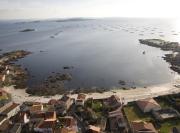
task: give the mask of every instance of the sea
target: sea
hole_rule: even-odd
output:
[[[16,63],[27,69],[29,74],[28,85],[31,86],[41,84],[47,77],[56,73],[68,73],[72,75],[72,80],[64,83],[67,89],[86,88],[98,87],[101,88],[120,88],[125,86],[118,83],[123,81],[126,83],[125,87],[144,87],[172,82],[178,74],[174,72],[169,68],[171,65],[161,58],[166,54],[172,51],[163,51],[158,48],[147,46],[139,43],[139,39],[161,39],[169,41],[175,41],[180,42],[180,20],[176,19],[162,19],[154,18],[156,19],[134,18],[112,18],[90,19],[80,19],[68,19],[64,20],[62,19],[40,20],[14,20],[0,21],[0,54],[16,50],[26,50],[33,53],[22,59],[19,59]],[[27,29],[34,29],[34,31],[22,32],[21,31]],[[64,67],[70,67],[70,69],[64,69]]]

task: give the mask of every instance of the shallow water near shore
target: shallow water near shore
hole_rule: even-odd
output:
[[[180,25],[178,25],[178,20],[156,19],[98,19],[82,21],[75,21],[57,22],[53,20],[34,22],[0,22],[0,49],[2,49],[1,53],[9,51],[22,49],[33,52],[32,54],[18,61],[17,64],[21,64],[23,68],[27,68],[30,75],[28,85],[32,86],[40,83],[50,75],[54,74],[51,72],[70,73],[72,76],[72,81],[66,83],[66,87],[70,89],[81,87],[102,87],[107,88],[116,87],[120,87],[119,80],[125,81],[127,86],[139,86],[141,87],[172,82],[176,74],[169,69],[169,64],[164,61],[162,57],[166,52],[160,50],[160,49],[142,45],[138,41],[138,39],[149,38],[157,38],[172,41],[180,41]],[[35,31],[25,32],[18,32],[26,29],[35,29]],[[63,69],[64,66],[74,66],[70,69]]]

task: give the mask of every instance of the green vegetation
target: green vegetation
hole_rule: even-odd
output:
[[[135,105],[129,105],[124,107],[124,111],[127,117],[129,122],[132,121],[140,120],[144,121],[148,121],[152,120],[151,115],[142,113],[140,109],[134,104]]]
[[[95,101],[91,99],[87,100],[85,104],[85,108],[90,108],[95,114],[95,116],[96,114],[98,118],[102,117],[103,103],[100,101]]]
[[[103,106],[101,102],[97,101],[98,102],[93,102],[92,105],[92,109],[96,112],[98,112],[102,110],[102,106]]]
[[[173,106],[168,102],[167,102],[165,98],[166,97],[162,98],[155,99],[159,105],[163,108],[169,108]]]
[[[160,133],[170,133],[170,131],[171,131],[173,127],[178,126],[180,127],[180,120],[170,120],[172,121],[168,121],[161,124],[161,128],[159,130]]]
[[[124,109],[125,115],[126,115],[129,122],[139,120],[149,122],[151,122],[156,125],[155,118],[154,120],[152,116],[150,115],[152,114],[145,114],[142,112],[141,111],[134,103],[131,103],[131,105],[125,106]],[[171,120],[168,120],[158,124],[160,124],[160,127],[156,129],[161,133],[169,133],[172,129],[172,128],[176,126],[180,126],[180,120],[175,119]],[[165,99],[166,98],[159,98],[155,100],[160,104],[162,108],[172,107],[173,106],[169,104]]]

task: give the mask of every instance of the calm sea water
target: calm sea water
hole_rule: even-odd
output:
[[[159,49],[139,44],[138,39],[143,38],[158,38],[173,41],[180,41],[180,21],[167,19],[128,19],[123,18],[119,19],[101,19],[81,21],[75,21],[57,22],[52,20],[36,22],[15,22],[9,21],[0,22],[0,49],[2,49],[1,53],[13,50],[24,49],[33,52],[32,54],[16,62],[29,70],[30,76],[28,83],[30,86],[41,82],[54,72],[68,73],[72,74],[73,80],[65,84],[68,88],[87,87],[119,87],[118,81],[122,80],[126,82],[128,86],[144,86],[160,84],[171,82],[176,74],[169,69],[169,64],[164,61],[161,57],[168,52],[164,52]],[[35,31],[29,32],[18,32],[26,28],[35,29]],[[68,70],[63,70],[63,66],[72,66],[75,68]],[[142,54],[144,50],[146,54]]]

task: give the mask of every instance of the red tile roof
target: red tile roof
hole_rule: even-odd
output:
[[[79,94],[78,95],[77,99],[80,99],[85,100],[86,96],[85,94],[81,93]]]
[[[160,106],[154,99],[150,98],[146,99],[144,99],[142,100],[136,101],[137,105],[142,109],[140,110],[145,110],[145,108],[148,108],[146,107],[151,108],[152,108],[156,106],[156,107],[160,107]]]
[[[138,122],[131,122],[132,127],[134,132],[137,133],[141,132],[140,131],[144,133],[157,133],[157,132],[152,123]]]
[[[41,121],[38,125],[37,127],[40,128],[52,128],[52,130],[55,126],[55,121]]]
[[[2,112],[2,114],[7,114],[18,106],[20,105],[16,103],[13,103],[13,104]]]
[[[100,133],[100,127],[92,126],[94,125],[89,125],[89,128],[90,132],[95,133]]]
[[[48,101],[49,106],[50,105],[54,105],[58,103],[59,102],[55,99],[52,99]]]

